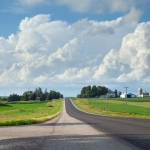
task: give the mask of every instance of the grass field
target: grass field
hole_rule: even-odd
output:
[[[126,100],[124,99],[114,99],[114,98],[112,99],[76,99],[72,99],[72,100],[77,107],[85,111],[92,113],[104,115],[113,116],[129,117],[134,118],[145,118],[150,119],[150,98],[140,99],[138,102],[138,99],[127,99],[127,106],[126,104]]]
[[[0,103],[0,125],[17,125],[30,124],[43,122],[48,120],[56,116],[60,113],[62,106],[62,104],[63,100],[61,99],[59,100],[55,100],[51,102],[35,102],[31,101],[27,102],[23,102],[7,103]]]

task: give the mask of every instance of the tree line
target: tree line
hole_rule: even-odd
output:
[[[101,97],[99,96],[104,95],[108,93],[108,91],[112,91],[111,90],[104,86],[97,86],[93,85],[92,88],[90,85],[88,86],[83,87],[80,93],[80,94],[77,95],[78,98],[88,98]]]
[[[51,89],[49,93],[47,90],[48,89],[45,89],[44,93],[40,87],[39,87],[34,90],[36,91],[25,91],[22,96],[16,94],[12,94],[8,97],[8,101],[25,101],[34,100],[38,100],[42,101],[56,99],[63,98],[63,95],[56,91],[52,90]]]

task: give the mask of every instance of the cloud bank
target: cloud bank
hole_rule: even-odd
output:
[[[107,77],[111,79],[113,78],[115,82],[131,82],[135,81],[136,82],[141,81],[139,82],[144,82],[146,78],[148,79],[150,78],[149,74],[150,60],[150,43],[149,45],[150,39],[150,22],[145,22],[147,23],[142,23],[138,25],[134,32],[126,35],[123,39],[121,47],[122,48],[118,51],[117,51],[113,49],[107,54],[103,60],[103,62],[96,71],[93,77],[97,79],[102,78],[107,78]]]
[[[29,84],[38,85],[46,85],[55,84],[62,85],[66,84],[75,85],[82,83],[84,84],[97,83],[108,83],[137,82],[150,82],[150,74],[149,70],[150,64],[150,22],[138,24],[138,20],[141,14],[140,10],[132,9],[129,13],[115,20],[100,22],[86,19],[79,20],[72,24],[59,20],[52,21],[50,15],[39,14],[31,18],[25,17],[20,23],[17,35],[12,34],[6,39],[0,36],[0,85],[7,85],[20,86]]]
[[[131,8],[136,8],[140,3],[145,4],[146,2],[146,0],[142,1],[132,0],[84,0],[80,1],[74,0],[55,0],[57,1],[51,0],[17,0],[17,2],[19,5],[26,6],[34,6],[40,4],[45,4],[62,5],[66,5],[72,10],[76,12],[83,13],[90,12],[99,14],[107,12],[106,13],[124,12],[126,12],[130,11]]]
[[[125,0],[127,1],[121,0],[84,0],[80,1],[72,0],[73,1],[67,0],[57,0],[58,4],[64,4],[68,5],[71,9],[77,12],[87,12],[102,13],[109,10],[110,13],[119,12],[124,12],[129,11],[131,7],[135,7],[138,4],[137,1],[133,0]]]

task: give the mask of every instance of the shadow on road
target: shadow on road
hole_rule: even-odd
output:
[[[105,149],[109,147],[114,144],[114,139],[109,138],[113,136],[114,135],[106,134],[102,134],[98,135],[57,135],[45,136],[33,137],[27,138],[29,137],[23,138],[6,139],[0,140],[0,150],[17,150],[15,149],[22,150],[41,150],[45,143],[46,139],[48,139],[48,141],[49,149],[56,150],[63,149],[76,150],[84,149],[89,150],[93,149],[96,150]],[[141,142],[145,143],[145,141],[146,141],[150,142],[150,139],[137,139],[135,136],[135,140],[139,140],[140,144]],[[145,145],[144,150],[149,150],[150,148],[150,146],[146,146]],[[124,150],[123,146],[122,148],[121,146],[119,150]],[[132,135],[130,136],[134,137],[134,135]],[[111,150],[116,150],[112,148]],[[134,148],[132,146],[133,150],[134,150]],[[136,150],[139,148],[136,148],[135,149]]]

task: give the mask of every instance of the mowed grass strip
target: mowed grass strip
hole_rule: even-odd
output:
[[[1,103],[0,107],[0,126],[20,125],[23,125],[32,124],[44,122],[53,118],[59,115],[61,111],[63,102],[63,99],[58,99],[60,100],[55,100],[51,102],[42,102],[36,103],[38,102],[33,103],[35,102],[16,103],[6,104],[2,105]]]
[[[133,118],[141,118],[150,119],[150,102],[128,102],[126,108],[126,104],[125,100],[123,101],[108,99],[108,105],[106,99],[72,99],[72,100],[77,107],[87,112],[103,115],[110,116],[126,117]]]

